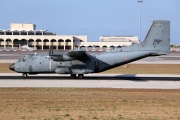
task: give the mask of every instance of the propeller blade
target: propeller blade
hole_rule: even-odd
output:
[[[53,46],[50,46],[49,55],[49,56],[53,55]]]

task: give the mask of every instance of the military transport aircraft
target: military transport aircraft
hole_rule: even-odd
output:
[[[51,49],[50,48],[49,55],[37,54],[26,55],[22,57],[16,62],[9,66],[9,69],[19,73],[22,73],[23,77],[27,77],[27,74],[53,73],[60,74],[70,74],[72,78],[83,78],[84,74],[101,72],[115,67],[125,64],[150,56],[155,56],[168,54],[170,50],[170,21],[158,20],[152,22],[152,24],[143,42],[131,45],[132,46],[123,47],[115,49],[110,51],[95,55],[88,54],[86,51],[80,49],[76,49],[62,55],[58,54],[53,54],[53,50]]]

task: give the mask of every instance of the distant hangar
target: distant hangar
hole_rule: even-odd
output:
[[[55,35],[57,34],[53,32],[49,32],[46,30],[37,30],[35,24],[11,23],[13,24],[10,24],[10,30],[4,30],[0,29],[0,50],[17,50],[21,48],[21,46],[26,45],[34,49],[42,49],[40,50],[48,49],[52,45],[54,49],[59,50],[71,50],[75,48],[79,48],[89,50],[102,50],[113,49],[124,46],[128,46],[134,43],[138,43],[138,37],[134,36],[101,36],[100,38],[100,42],[88,42],[87,40],[87,36],[85,35]]]

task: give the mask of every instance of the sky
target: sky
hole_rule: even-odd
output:
[[[10,29],[10,23],[32,23],[36,24],[36,29],[44,30],[48,30],[50,32],[56,32],[57,35],[88,35],[88,41],[99,41],[99,37],[103,35],[110,36],[139,36],[139,7],[141,4],[141,42],[146,35],[153,20],[170,20],[171,24],[171,44],[180,44],[180,0],[145,0],[140,4],[135,0],[0,0],[0,29]]]

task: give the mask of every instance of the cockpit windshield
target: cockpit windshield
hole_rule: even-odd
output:
[[[25,62],[26,60],[24,55],[23,57],[22,57],[17,61],[20,62]]]
[[[35,54],[28,54],[30,55],[25,55],[21,57],[18,61],[21,62],[26,62],[27,59],[35,59],[33,58],[37,55]]]

